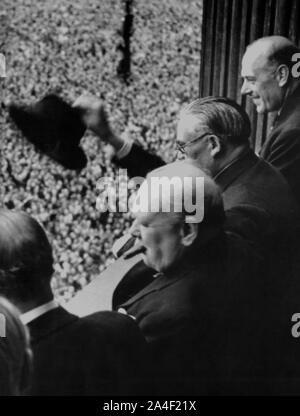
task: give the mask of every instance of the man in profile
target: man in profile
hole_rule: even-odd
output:
[[[237,275],[234,264],[230,259],[230,242],[224,231],[225,215],[220,191],[212,179],[192,163],[184,161],[164,166],[151,172],[137,193],[137,203],[133,204],[134,222],[131,232],[143,248],[143,262],[156,271],[153,282],[119,306],[119,310],[125,311],[136,319],[150,347],[153,376],[159,394],[246,394],[268,392],[268,366],[265,361],[265,354],[271,351],[264,331],[266,323],[264,313],[268,311],[268,305],[264,304],[267,281],[261,278],[260,271],[255,269],[255,264],[244,264],[243,273]],[[188,207],[194,204],[194,214],[190,212],[181,201],[188,201]],[[164,184],[169,183],[169,189],[163,186],[159,191],[158,183]],[[204,183],[197,182],[200,177]]]
[[[4,295],[14,303],[22,313],[21,320],[29,327],[34,358],[31,395],[98,395],[139,394],[142,380],[145,376],[143,369],[147,361],[146,344],[135,322],[130,318],[114,312],[102,312],[80,319],[63,309],[54,298],[51,287],[51,279],[53,272],[53,262],[52,249],[44,231],[37,221],[24,213],[0,210],[0,294]]]
[[[227,278],[225,269],[226,245],[223,230],[224,212],[222,199],[217,187],[211,179],[198,168],[183,162],[176,162],[153,171],[139,189],[133,208],[135,222],[131,233],[139,239],[144,249],[143,259],[146,265],[156,271],[154,281],[121,306],[120,310],[125,311],[136,319],[150,347],[153,374],[159,394],[207,394],[215,391],[225,372],[227,348],[222,329],[226,328]],[[191,205],[194,200],[194,212],[187,212],[186,205]],[[161,190],[155,185],[159,182],[162,186]],[[199,179],[204,181],[199,186]]]
[[[250,145],[249,139],[251,132],[250,120],[243,108],[229,98],[209,97],[195,100],[183,108],[180,114],[177,129],[177,149],[188,160],[209,174],[221,189],[226,215],[225,230],[251,243],[258,255],[265,259],[265,266],[270,271],[272,276],[276,275],[278,279],[272,279],[273,289],[275,281],[280,284],[282,275],[291,275],[295,246],[296,230],[298,226],[298,207],[288,185],[281,174],[268,163],[256,156]],[[166,163],[159,157],[150,153],[138,145],[115,134],[110,126],[102,104],[99,100],[88,97],[83,97],[75,104],[82,109],[83,119],[87,126],[113,147],[116,153],[114,162],[127,170],[130,176],[144,176],[152,170]]]
[[[299,227],[298,206],[286,181],[279,171],[254,153],[250,146],[251,125],[248,115],[238,104],[227,98],[209,97],[195,100],[184,108],[180,114],[177,129],[177,148],[191,163],[207,172],[215,181],[222,193],[226,217],[224,228],[230,241],[230,250],[232,257],[230,263],[231,273],[237,277],[246,275],[249,264],[257,268],[256,278],[249,287],[249,293],[262,293],[264,298],[256,304],[265,320],[265,332],[267,341],[272,348],[265,356],[265,361],[269,368],[270,377],[282,379],[288,374],[297,374],[297,360],[292,359],[288,365],[284,361],[293,354],[283,352],[287,345],[291,343],[289,323],[294,311],[295,303],[294,294],[298,291],[297,275],[298,231]],[[115,163],[128,170],[129,176],[142,176],[165,163],[161,158],[150,153],[130,140],[124,140],[111,129],[102,104],[98,99],[83,97],[75,104],[81,108],[85,124],[115,149]],[[243,279],[241,279],[241,291],[235,288],[238,299],[243,292]],[[288,345],[294,350],[294,345]]]
[[[251,97],[259,114],[277,112],[276,118],[269,135],[261,150],[261,156],[277,168],[283,175],[290,185],[299,204],[300,202],[300,78],[293,68],[296,62],[296,57],[299,61],[300,49],[288,39],[280,36],[272,36],[259,39],[248,47],[242,62],[242,76],[244,81],[241,94]]]

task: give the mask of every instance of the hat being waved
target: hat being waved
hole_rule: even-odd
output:
[[[87,158],[79,143],[85,132],[86,128],[80,117],[79,111],[67,103],[61,98],[53,94],[49,94],[39,101],[31,105],[21,105],[11,104],[9,107],[9,113],[14,122],[28,140],[35,145],[37,149],[62,165],[67,169],[80,170],[86,166],[87,162]]]

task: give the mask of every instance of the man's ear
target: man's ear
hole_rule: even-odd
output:
[[[287,85],[289,79],[290,73],[288,66],[283,64],[282,66],[281,64],[277,70],[277,79],[279,87],[283,87]]]
[[[209,138],[210,153],[212,157],[215,157],[219,155],[222,149],[222,145],[221,141],[219,137],[215,135],[211,135]]]
[[[182,230],[182,237],[181,241],[183,246],[187,247],[191,246],[197,237],[198,233],[198,224],[196,223],[184,223]]]

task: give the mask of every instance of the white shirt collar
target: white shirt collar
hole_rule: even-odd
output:
[[[21,314],[20,318],[23,324],[26,325],[34,320],[39,317],[52,310],[57,308],[59,305],[57,301],[53,299],[53,300],[49,302],[39,306],[25,313]]]

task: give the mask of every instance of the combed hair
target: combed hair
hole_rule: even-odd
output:
[[[9,395],[19,395],[25,392],[28,387],[30,371],[30,356],[29,335],[27,329],[22,323],[19,316],[19,311],[9,302],[0,296],[0,313],[1,317],[5,323],[5,337],[0,338],[0,396]]]
[[[223,97],[208,97],[194,100],[182,110],[181,115],[192,115],[198,117],[199,119],[208,129],[212,133],[235,145],[249,144],[249,138],[251,134],[251,124],[247,113],[241,106],[231,99]]]
[[[53,258],[52,249],[44,230],[36,220],[24,213],[5,210],[0,210],[0,293],[10,299],[19,300],[23,302],[31,299],[39,294],[44,285],[49,283],[53,272]]]

